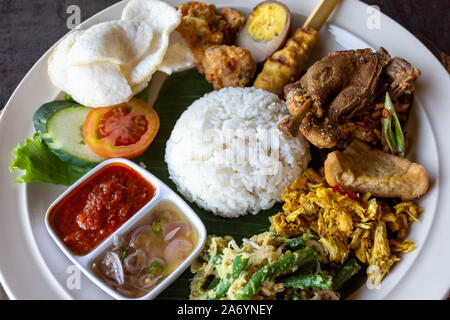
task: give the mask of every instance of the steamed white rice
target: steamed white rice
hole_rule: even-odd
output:
[[[262,210],[271,208],[280,198],[285,186],[289,185],[298,177],[302,175],[310,160],[309,146],[303,137],[285,141],[277,127],[279,120],[287,115],[286,104],[275,95],[265,90],[252,88],[226,88],[208,94],[194,102],[181,116],[177,122],[166,145],[165,161],[167,162],[171,181],[175,183],[179,191],[186,199],[215,214],[227,217],[237,217],[248,212],[255,214]]]

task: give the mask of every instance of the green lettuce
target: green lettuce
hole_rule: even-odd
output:
[[[38,181],[55,184],[59,184],[68,186],[72,184],[88,172],[92,168],[82,168],[62,161],[54,154],[50,150],[38,134],[34,134],[33,139],[25,139],[25,143],[23,146],[19,145],[15,148],[13,154],[16,157],[9,168],[12,172],[15,169],[23,170],[25,173],[17,178],[14,182],[25,183]]]

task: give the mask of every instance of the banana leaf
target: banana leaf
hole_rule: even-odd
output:
[[[169,177],[167,166],[164,160],[166,142],[169,138],[172,130],[181,114],[196,100],[205,94],[212,91],[212,87],[196,69],[192,69],[174,74],[167,78],[159,93],[157,100],[153,106],[160,118],[160,129],[150,148],[142,155],[134,160],[138,163],[143,162],[149,171],[160,179],[175,191],[177,191],[176,187]],[[268,230],[270,224],[268,218],[281,210],[281,204],[277,204],[269,210],[261,211],[256,215],[249,214],[238,218],[223,218],[212,214],[187,201],[187,202],[204,223],[208,233],[220,236],[231,235],[239,242],[243,239]],[[188,268],[179,278],[160,295],[157,299],[187,299],[189,295],[190,279],[194,276]]]

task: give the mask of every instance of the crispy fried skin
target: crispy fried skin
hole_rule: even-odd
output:
[[[203,66],[206,79],[213,84],[215,89],[218,90],[225,87],[245,87],[250,82],[256,71],[256,64],[252,58],[251,54],[248,50],[235,46],[222,45],[210,47],[205,51],[205,56],[203,60]]]
[[[182,18],[177,30],[186,42],[193,54],[196,60],[195,64],[200,73],[204,74],[203,61],[205,54],[205,50],[209,47],[222,44],[234,44],[236,35],[246,18],[237,11],[230,8],[225,8],[221,10],[220,14],[216,12],[215,5],[195,1],[191,1],[180,5],[179,9],[182,15]]]
[[[372,195],[389,198],[394,198],[398,197],[404,200],[411,200],[425,194],[428,189],[429,184],[427,172],[423,166],[412,162],[404,158],[397,156],[372,148],[365,143],[355,139],[351,143],[343,152],[335,151],[329,154],[324,164],[326,180],[330,186],[340,185],[346,189],[363,193],[370,192]]]
[[[415,86],[415,82],[420,75],[420,70],[412,67],[410,63],[403,59],[395,56],[387,67],[385,73],[389,79],[390,84],[388,89],[392,99],[397,100],[406,95],[410,95],[413,93]]]

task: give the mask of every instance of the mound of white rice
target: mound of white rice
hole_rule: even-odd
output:
[[[248,212],[255,214],[262,210],[271,208],[280,198],[286,187],[302,174],[310,160],[309,147],[303,137],[285,141],[277,127],[279,120],[287,115],[286,104],[275,95],[265,90],[252,88],[226,88],[209,94],[194,102],[181,116],[177,122],[166,145],[165,161],[167,162],[171,179],[186,199],[215,214],[227,217],[237,217]]]

